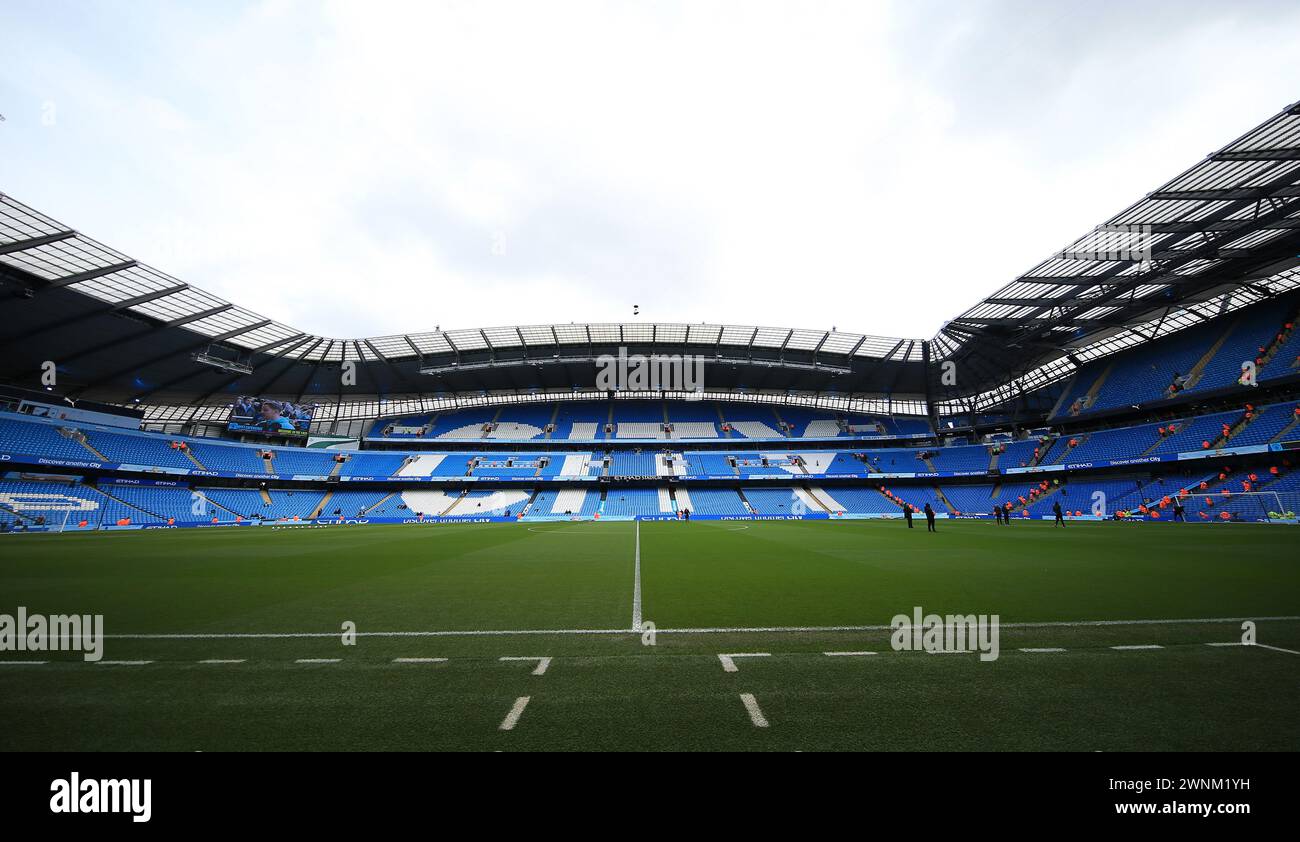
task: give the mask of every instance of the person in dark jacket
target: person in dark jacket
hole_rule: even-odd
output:
[[[927,522],[927,531],[933,532],[937,531],[935,525],[935,513],[928,501],[924,507],[924,511]]]
[[[913,528],[912,508],[910,504],[904,504],[904,516],[906,523],[908,529]]]
[[[1055,501],[1053,506],[1053,510],[1055,518],[1054,527],[1059,525],[1064,528],[1064,524],[1062,508],[1059,501]]]

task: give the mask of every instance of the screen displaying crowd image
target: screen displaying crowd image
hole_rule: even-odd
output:
[[[232,406],[227,428],[233,432],[246,432],[298,437],[307,435],[317,404],[299,404],[256,397],[240,396]]]

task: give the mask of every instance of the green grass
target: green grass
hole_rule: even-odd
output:
[[[898,749],[1243,750],[1300,748],[1299,655],[1261,648],[1205,646],[1239,639],[1238,623],[1002,627],[1000,659],[984,664],[973,656],[892,652],[886,630],[828,631],[825,626],[879,626],[919,605],[928,612],[998,614],[1003,623],[1300,616],[1300,579],[1291,527],[1076,523],[1061,531],[1042,523],[941,522],[937,535],[891,522],[643,523],[639,536],[644,617],[662,630],[651,647],[630,631],[637,537],[630,522],[160,531],[58,536],[8,536],[0,542],[0,613],[103,613],[108,635],[217,634],[217,638],[110,638],[105,658],[154,661],[144,666],[95,665],[58,652],[43,666],[0,666],[0,749],[456,749]],[[1260,621],[1259,642],[1300,650],[1300,621]],[[605,633],[389,636],[366,633],[609,630]],[[716,656],[728,652],[769,652],[726,674]],[[754,728],[738,694],[754,693],[771,727]],[[531,699],[515,730],[497,730],[517,696]],[[814,630],[674,633],[673,629],[794,627]],[[531,676],[532,665],[499,657],[552,656],[546,675]],[[336,635],[349,620],[363,633],[356,646],[343,646]],[[444,664],[396,664],[395,657],[444,657]],[[219,635],[305,633],[323,636],[232,638]],[[823,651],[877,651],[860,658],[826,657]],[[1020,647],[1064,647],[1066,652],[1031,655]],[[1161,650],[1116,651],[1124,644],[1160,644]],[[298,658],[341,658],[337,664],[295,664]],[[245,659],[241,664],[203,665],[210,658]],[[35,657],[6,651],[0,661]]]

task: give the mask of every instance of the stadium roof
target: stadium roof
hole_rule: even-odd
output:
[[[76,397],[123,402],[217,402],[239,392],[306,397],[414,396],[590,387],[594,382],[594,357],[626,347],[630,353],[699,353],[713,363],[705,371],[708,388],[843,395],[929,395],[950,407],[991,406],[1069,375],[1080,362],[1300,287],[1300,104],[1292,105],[1058,252],[942,328],[929,349],[930,357],[957,362],[958,384],[946,387],[925,366],[926,342],[808,329],[732,325],[631,323],[512,326],[413,333],[361,339],[334,339],[308,333],[218,298],[118,252],[0,192],[0,294],[6,296],[1,377],[18,386],[39,387],[43,360],[57,361],[61,391]],[[345,361],[357,363],[356,383],[345,385],[335,373]]]

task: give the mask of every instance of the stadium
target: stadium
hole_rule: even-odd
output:
[[[920,340],[791,327],[643,322],[501,326],[349,339],[312,335],[181,282],[7,195],[0,196],[0,283],[5,301],[0,426],[0,559],[7,609],[75,604],[105,619],[102,661],[60,650],[5,652],[4,749],[920,749],[1296,749],[1294,685],[1300,636],[1294,542],[1300,483],[1300,103],[1241,135]],[[897,650],[893,616],[992,614],[1002,637],[994,662]],[[117,723],[106,732],[86,705]]]

